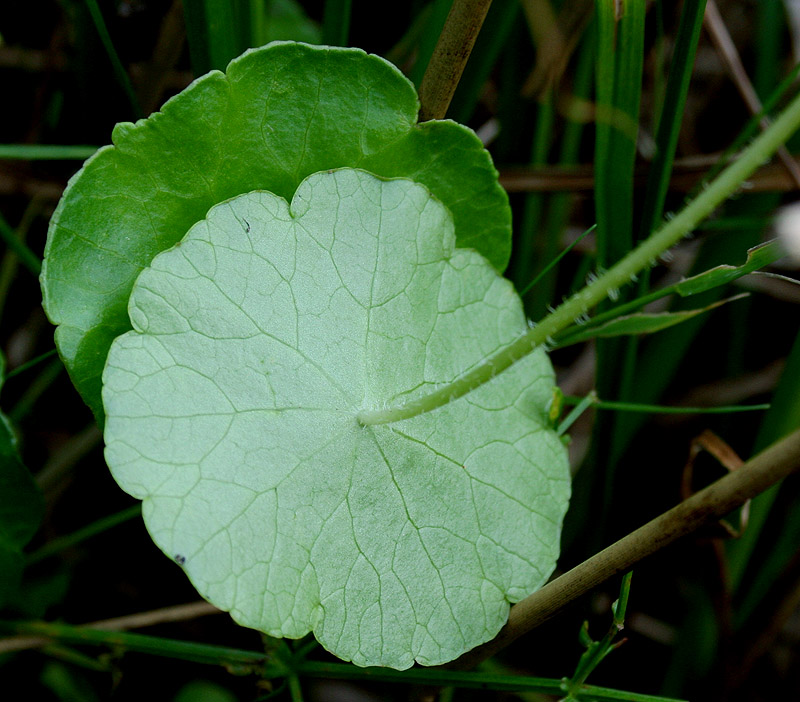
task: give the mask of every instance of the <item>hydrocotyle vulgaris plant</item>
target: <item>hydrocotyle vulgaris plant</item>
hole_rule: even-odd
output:
[[[56,342],[71,379],[101,422],[100,377],[112,339],[130,329],[126,306],[134,280],[158,253],[174,245],[212,206],[237,195],[261,188],[290,200],[302,180],[316,171],[354,166],[384,177],[407,177],[426,186],[450,211],[455,221],[459,246],[477,249],[501,272],[507,264],[510,251],[510,208],[488,154],[472,131],[447,120],[417,124],[418,100],[412,85],[397,69],[382,58],[358,50],[280,42],[246,52],[230,63],[226,72],[213,71],[200,78],[147,119],[115,126],[111,145],[97,152],[71,181],[51,221],[42,276],[43,303],[50,318],[57,325]]]
[[[366,107],[357,122],[325,118],[326,101],[317,97],[305,130],[292,130],[281,150],[295,160],[272,167],[298,179],[252,184],[238,194],[219,189],[197,164],[211,154],[212,174],[227,173],[226,154],[213,138],[188,150],[182,138],[209,119],[200,101],[180,102],[180,96],[150,120],[116,130],[117,145],[97,155],[73,181],[53,220],[43,276],[46,309],[61,326],[57,343],[79,386],[81,373],[105,363],[103,395],[108,462],[121,487],[142,500],[145,520],[156,543],[182,566],[203,595],[243,623],[280,636],[298,637],[311,630],[332,653],[360,664],[398,667],[445,662],[495,636],[513,603],[541,586],[554,567],[569,490],[565,452],[545,416],[554,381],[543,345],[683,237],[787,138],[800,121],[797,102],[696,200],[626,258],[531,329],[526,324],[518,297],[498,273],[490,242],[465,234],[474,212],[508,211],[489,160],[468,130],[449,123],[420,128],[454,135],[437,142],[442,151],[425,157],[439,177],[427,179],[410,152],[407,173],[382,172],[363,150]],[[277,133],[264,110],[283,93],[264,77],[289,64],[323,95],[353,88],[327,62],[367,60],[362,52],[281,44],[247,54],[230,65],[248,94],[262,137],[248,146],[264,149],[263,135]],[[126,259],[130,274],[110,299],[91,293],[92,278],[73,270],[78,240],[102,261],[135,249],[139,262]],[[165,186],[170,205],[160,212],[161,181],[151,174],[146,204],[126,190],[144,179],[135,171],[161,152],[182,175]],[[320,163],[315,126],[322,125],[363,149],[355,163]],[[193,200],[192,177],[213,209],[172,220],[170,207]],[[389,152],[415,131],[369,138]],[[132,199],[140,228],[126,241],[125,219]],[[167,220],[170,237],[152,242],[147,229]],[[82,203],[88,205],[88,236],[80,236]],[[102,203],[113,205],[106,216],[120,228],[102,224]],[[163,118],[171,114],[179,130],[171,137]],[[104,157],[117,180],[100,178]],[[249,156],[233,151],[230,168]],[[221,114],[231,116],[237,104],[232,98]],[[294,114],[290,104],[269,114]],[[309,172],[295,164],[315,163]],[[269,147],[256,158],[268,161]]]

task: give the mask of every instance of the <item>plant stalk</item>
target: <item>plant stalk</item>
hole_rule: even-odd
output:
[[[491,0],[454,0],[443,29],[420,85],[419,96],[421,102],[419,121],[444,118],[486,15],[491,4]]]
[[[743,465],[577,566],[512,607],[508,622],[493,640],[466,653],[450,665],[459,669],[471,668],[507,646],[520,636],[536,627],[612,576],[628,570],[636,563],[704,525],[715,521],[792,473],[800,470],[800,429],[756,455]]]
[[[0,630],[21,634],[26,634],[78,645],[82,644],[108,646],[120,649],[201,663],[232,666],[241,671],[263,672],[267,677],[281,675],[283,668],[274,664],[269,655],[262,652],[249,651],[213,645],[169,639],[128,632],[115,632],[87,627],[81,627],[58,623],[29,621],[0,621]]]
[[[677,214],[605,273],[576,293],[530,330],[454,381],[428,394],[394,407],[358,413],[358,421],[365,426],[395,422],[434,410],[459,398],[488,381],[536,348],[549,342],[557,333],[571,325],[614,291],[631,282],[642,271],[653,265],[659,256],[695,229],[700,222],[725,200],[732,195],[753,172],[774,154],[777,149],[800,127],[800,95],[798,95],[768,129],[761,134],[743,151],[738,159],[729,166],[694,199]]]

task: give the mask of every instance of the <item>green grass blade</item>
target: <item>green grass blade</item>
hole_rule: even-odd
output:
[[[215,0],[183,0],[184,14],[192,68],[197,77],[213,69],[224,70],[229,62],[249,47],[251,39],[251,30],[250,21],[252,9],[248,0],[232,0],[228,2],[219,2]]]
[[[24,372],[57,354],[57,349],[52,349],[15,368],[12,371],[8,372],[5,378],[6,381]]]
[[[322,43],[327,45],[344,46],[348,45],[349,30],[350,24],[352,0],[326,0],[324,10],[322,30]]]
[[[663,105],[658,122],[656,137],[656,155],[650,167],[646,193],[644,202],[640,238],[644,238],[654,229],[661,217],[668,188],[681,124],[706,4],[706,0],[685,0],[682,11]]]
[[[765,411],[771,408],[769,404],[740,405],[712,407],[691,407],[656,405],[628,402],[606,401],[601,400],[595,395],[590,394],[583,398],[575,396],[564,396],[563,401],[564,405],[574,405],[585,408],[589,405],[601,410],[619,411],[652,414],[725,414],[755,411]]]
[[[90,157],[98,150],[97,146],[68,145],[0,144],[0,159],[7,160],[84,160]]]
[[[755,452],[765,447],[800,426],[800,334],[798,334],[772,400],[772,408],[765,417],[756,441]],[[780,485],[776,485],[763,493],[751,503],[748,526],[740,539],[728,545],[728,563],[731,585],[735,591],[740,589],[749,563],[754,556],[764,527],[777,498]],[[769,558],[761,563],[748,592],[742,594],[742,605],[737,613],[740,623],[750,615],[777,575],[796,552],[800,537],[800,521],[788,519],[781,534],[781,543],[770,543]],[[796,498],[789,507],[789,514],[799,506]]]
[[[522,298],[537,285],[572,249],[590,233],[595,230],[596,225],[592,225],[572,242],[541,270],[539,274],[529,282],[527,286],[519,293]]]
[[[41,259],[23,242],[1,214],[0,215],[0,237],[5,243],[9,250],[14,252],[19,259],[28,269],[32,273],[37,277],[41,270]]]
[[[85,541],[90,538],[137,517],[141,516],[141,502],[119,512],[100,519],[70,534],[54,539],[30,554],[26,559],[28,565],[38,562]]]
[[[759,245],[747,251],[747,261],[739,266],[723,264],[687,278],[672,285],[658,289],[607,310],[592,317],[587,323],[587,327],[593,327],[631,313],[663,297],[674,294],[686,297],[698,294],[724,286],[747,274],[753,273],[782,258],[784,254],[778,241],[774,240]],[[574,328],[565,330],[564,336],[570,335]],[[562,336],[556,335],[556,341],[560,340]]]
[[[12,633],[40,636],[68,643],[111,647],[119,651],[129,650],[154,655],[214,665],[230,665],[240,672],[263,672],[267,675],[279,675],[284,671],[276,666],[270,666],[269,655],[263,652],[242,650],[225,647],[126,632],[119,632],[47,622],[0,621],[0,630]]]
[[[144,116],[130,79],[115,49],[98,4],[96,0],[85,0],[86,6],[111,63],[116,78],[126,95],[134,112],[134,116],[138,119]]]
[[[555,339],[554,348],[560,348],[594,339],[649,334],[661,331],[691,319],[699,315],[710,311],[726,303],[748,296],[750,293],[743,293],[720,301],[716,301],[706,306],[692,309],[673,312],[647,313],[637,313],[619,316],[605,323],[582,328],[573,328]]]
[[[697,610],[679,635],[679,641],[684,644],[674,653],[674,661],[671,667],[671,681],[676,687],[683,686],[686,680],[706,675],[712,670],[720,650],[720,637],[725,635],[724,626],[719,619],[719,606],[703,596],[693,603]],[[754,18],[757,29],[757,50],[755,54],[755,91],[762,96],[767,95],[779,79],[781,62],[778,48],[782,43],[785,26],[782,9],[776,13],[777,6],[783,4],[775,0],[768,0],[757,4],[757,10]],[[728,210],[748,216],[768,215],[779,204],[778,194],[766,194],[729,204]],[[756,498],[751,506],[751,520],[743,538],[757,541],[759,532],[758,519],[759,504],[765,505],[776,492],[774,486],[763,495]],[[759,119],[753,117],[741,132],[736,142],[728,152],[732,155],[748,139],[759,130]],[[739,577],[732,571],[752,560],[743,552],[738,565],[729,564],[729,571],[733,578]],[[773,399],[772,407],[765,418],[764,427],[770,426],[770,420],[780,408]],[[776,552],[772,543],[763,549],[768,562]],[[746,328],[748,320],[744,318],[739,323],[739,329]],[[736,356],[736,350],[728,353],[729,364]],[[698,632],[697,622],[705,623],[706,627]],[[754,239],[760,234],[760,229],[754,229],[752,235]],[[741,610],[733,616],[741,620]],[[735,344],[737,335],[734,330],[733,339]],[[743,234],[746,230],[728,237]],[[720,167],[725,161],[724,157],[720,162]],[[704,297],[714,293],[703,293]]]
[[[628,400],[646,404],[656,404],[670,385],[688,354],[691,346],[704,324],[703,317],[697,317],[649,339],[642,348],[634,382],[635,392]],[[722,236],[716,236],[706,240],[691,271],[692,276],[700,274],[741,256],[741,252],[756,245],[760,232],[755,230],[741,229]],[[694,306],[710,305],[722,298],[725,289],[721,287],[717,287],[690,298],[679,298],[671,309],[678,311]],[[771,207],[774,198],[769,194],[767,203],[762,196],[751,196],[727,204],[727,211],[733,213],[741,211],[753,212],[754,208]],[[617,450],[623,451],[644,423],[644,417],[632,416],[620,427]]]
[[[196,77],[206,73],[212,68],[209,51],[209,44],[208,31],[205,13],[205,0],[183,0],[184,18],[191,63],[193,72]]]
[[[542,261],[552,261],[556,254],[558,243],[544,238],[541,223],[546,200],[545,193],[531,193],[526,196],[515,257],[515,278],[520,288],[523,281],[530,280],[534,272]],[[549,99],[538,103],[536,112],[533,142],[529,164],[533,167],[546,164],[552,143],[555,113],[550,95]]]
[[[566,193],[557,193],[550,196],[542,234],[546,243],[546,251],[555,251],[568,221],[573,203],[572,197]],[[594,60],[594,32],[590,30],[586,33],[578,54],[573,83],[573,92],[575,100],[588,100],[592,87]],[[538,287],[536,295],[529,295],[525,302],[532,318],[537,319],[544,315],[548,304],[555,298],[557,271],[549,265],[535,278],[535,283]],[[583,121],[568,119],[564,128],[558,162],[562,166],[578,163],[581,141],[586,125]],[[552,256],[545,256],[544,261],[549,260]],[[596,223],[590,230],[596,229]]]
[[[595,172],[595,214],[597,222],[597,268],[601,271],[612,266],[633,248],[633,200],[634,170],[643,67],[645,3],[641,0],[628,0],[622,3],[595,0],[597,22]],[[593,501],[596,528],[588,532],[595,541],[591,546],[592,551],[605,539],[603,535],[615,486],[617,431],[618,418],[611,415],[600,415],[594,426],[592,449],[597,469],[589,487],[592,493],[602,497]],[[625,377],[631,373],[634,347],[621,339],[604,339],[597,342],[596,383],[599,394],[610,399],[627,399]],[[601,312],[611,303],[607,301],[598,307]],[[631,293],[625,291],[623,299]]]
[[[249,6],[246,0],[231,0],[227,2],[220,2],[213,0],[206,0],[205,6],[210,59],[212,68],[224,70],[229,62],[249,47],[249,29],[244,19],[249,17]]]
[[[597,127],[595,154],[595,202],[597,221],[598,265],[607,268],[621,258],[632,248],[633,186],[633,170],[636,153],[636,126],[638,122],[644,49],[644,17],[645,3],[640,0],[631,0],[621,3],[623,14],[617,21],[614,10],[617,3],[598,0],[596,4],[598,35],[597,75],[596,79]]]
[[[296,671],[300,676],[319,678],[359,680],[370,680],[388,682],[402,682],[407,684],[452,685],[457,687],[503,691],[531,691],[560,696],[564,695],[563,680],[488,672],[466,672],[434,668],[415,667],[405,671],[399,671],[386,668],[361,668],[339,663],[324,663],[308,661],[297,664]],[[582,698],[588,700],[608,701],[627,700],[642,702],[679,702],[666,698],[621,691],[590,685],[584,685],[581,690]]]

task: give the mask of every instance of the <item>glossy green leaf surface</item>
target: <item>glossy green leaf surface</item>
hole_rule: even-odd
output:
[[[384,177],[408,177],[427,186],[452,213],[459,245],[476,248],[501,272],[507,263],[510,245],[510,208],[487,152],[472,131],[449,121],[416,124],[418,103],[412,84],[387,61],[359,50],[278,43],[247,52],[229,64],[226,74],[215,70],[199,79],[144,121],[116,125],[112,138],[114,145],[100,150],[71,181],[51,221],[42,276],[44,307],[57,326],[56,344],[74,383],[95,414],[101,419],[100,376],[112,339],[130,328],[125,309],[134,279],[156,254],[175,244],[214,205],[242,193],[260,189],[291,199],[299,183],[313,172],[347,166],[360,167]]]
[[[299,186],[290,205],[274,194],[254,191],[218,205],[172,249],[157,256],[136,282],[128,306],[133,329],[113,342],[104,374],[106,459],[118,484],[143,502],[144,521],[160,549],[180,563],[201,594],[241,623],[275,636],[300,637],[311,630],[325,647],[346,661],[404,669],[414,664],[439,665],[492,638],[507,619],[509,605],[542,586],[554,568],[570,487],[566,450],[546,420],[554,385],[552,366],[541,348],[471,392],[439,408],[397,422],[363,427],[357,415],[415,398],[445,386],[528,329],[521,304],[512,287],[479,253],[456,248],[451,214],[422,186],[406,179],[383,180],[361,170],[345,169],[312,175]]]

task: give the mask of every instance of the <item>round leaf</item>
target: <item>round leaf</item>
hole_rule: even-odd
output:
[[[175,244],[214,204],[255,189],[268,190],[289,200],[304,177],[321,170],[354,165],[386,177],[405,176],[425,184],[453,213],[459,244],[476,248],[502,271],[510,252],[510,209],[488,154],[472,131],[449,121],[416,124],[418,101],[413,86],[391,63],[361,50],[277,43],[246,53],[230,63],[226,73],[212,70],[145,120],[117,125],[112,136],[114,146],[102,148],[71,181],[51,221],[41,281],[45,310],[58,327],[55,340],[72,380],[85,400],[101,420],[100,376],[112,339],[130,328],[125,310],[134,279],[156,254]]]
[[[128,308],[134,329],[113,342],[104,374],[106,459],[121,487],[142,500],[146,525],[157,544],[183,567],[201,594],[241,623],[275,636],[300,637],[311,630],[328,650],[359,665],[409,666],[442,664],[494,636],[506,620],[510,604],[542,586],[554,567],[570,485],[565,449],[547,423],[546,408],[553,391],[553,370],[544,351],[535,351],[481,387],[444,406],[392,424],[361,426],[358,414],[416,398],[448,384],[527,329],[521,304],[511,285],[477,252],[455,248],[451,215],[423,186],[404,179],[385,181],[363,171],[346,169],[312,175],[299,186],[291,204],[266,191],[244,194],[217,206],[174,248],[157,256],[135,284]]]

